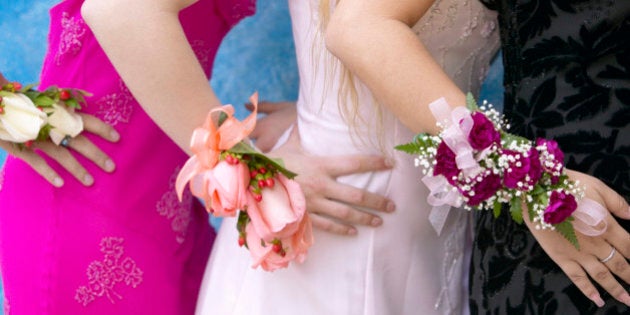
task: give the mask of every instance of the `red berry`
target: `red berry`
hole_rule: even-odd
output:
[[[262,167],[260,168],[259,168],[258,172],[262,174],[264,174],[268,171],[263,167]]]
[[[31,140],[27,141],[23,144],[28,148],[31,148],[33,144],[33,141]]]
[[[277,243],[273,244],[272,250],[276,253],[280,253],[282,251],[282,247],[280,243]]]
[[[13,88],[14,90],[18,90],[22,89],[22,85],[18,82],[13,82]]]
[[[266,186],[272,188],[275,184],[275,183],[274,179],[270,177],[271,178],[269,178],[265,180],[266,184]]]
[[[1,95],[0,97],[0,101],[1,103],[3,99]]]
[[[61,90],[59,95],[60,99],[60,100],[65,101],[69,99],[70,99],[71,95],[68,90]]]
[[[262,200],[262,195],[260,194],[255,194],[253,195],[256,202],[261,202]]]
[[[265,187],[267,183],[265,182],[267,181],[262,179],[258,181],[258,187],[261,188]]]
[[[282,249],[279,254],[280,256],[285,257],[286,255],[286,251],[283,249]]]
[[[37,108],[41,111],[43,111],[44,110],[42,106],[37,106]]]
[[[250,178],[254,179],[258,173],[256,170],[252,170],[250,173]]]
[[[0,107],[0,114],[4,114],[4,108],[2,107]]]
[[[241,248],[245,243],[245,240],[241,235],[238,239],[238,244]]]

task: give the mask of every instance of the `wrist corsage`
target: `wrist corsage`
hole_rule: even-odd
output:
[[[284,268],[293,260],[303,263],[308,249],[313,243],[311,222],[306,211],[305,199],[299,184],[291,179],[297,175],[284,168],[281,161],[272,159],[258,152],[244,140],[255,127],[257,110],[257,93],[250,98],[254,108],[253,112],[242,122],[233,117],[234,110],[231,105],[225,105],[210,112],[203,126],[194,131],[191,141],[191,148],[194,154],[187,162],[179,173],[176,183],[176,187],[180,200],[187,183],[193,195],[205,201],[206,209],[212,214],[219,217],[237,216],[237,227],[239,234],[238,245],[247,247],[254,261],[252,268],[260,266],[267,271]],[[214,122],[218,119],[218,127]]]
[[[78,89],[64,89],[56,87],[50,87],[43,91],[33,90],[34,84],[23,87],[20,83],[14,82],[3,85],[0,91],[0,139],[14,143],[20,146],[30,147],[33,141],[49,139],[59,146],[68,137],[76,137],[83,129],[83,123],[81,118],[74,109],[80,109],[85,100],[86,92]]]
[[[605,209],[593,205],[594,201],[584,198],[584,189],[580,184],[569,179],[565,172],[563,163],[564,155],[555,141],[544,139],[533,141],[508,133],[509,126],[498,112],[485,103],[479,108],[470,93],[467,98],[467,107],[456,107],[452,110],[443,98],[428,105],[441,129],[440,135],[418,134],[411,143],[396,146],[397,149],[416,156],[415,164],[424,168],[422,181],[429,189],[428,203],[433,207],[429,218],[439,234],[451,207],[462,207],[466,209],[491,210],[497,218],[504,204],[509,204],[509,211],[513,220],[522,224],[524,206],[537,229],[551,229],[557,231],[579,249],[574,228],[587,235],[600,235],[606,228],[604,218],[606,214]]]

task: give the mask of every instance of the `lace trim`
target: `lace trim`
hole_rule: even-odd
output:
[[[55,56],[55,61],[58,66],[62,63],[62,58],[69,53],[76,55],[82,47],[82,41],[87,31],[87,27],[84,21],[80,18],[71,18],[67,12],[63,12],[61,22],[62,32],[61,30],[60,37],[59,46]]]
[[[169,220],[171,220],[171,227],[175,235],[175,240],[181,245],[185,240],[188,228],[192,215],[192,211],[193,197],[188,190],[185,191],[182,202],[178,200],[175,188],[175,182],[181,167],[177,167],[170,178],[168,190],[164,193],[161,199],[157,202],[156,209],[159,214]]]
[[[461,285],[462,275],[461,268],[464,258],[464,250],[466,242],[466,237],[468,221],[468,212],[461,209],[452,209],[451,213],[453,224],[450,229],[444,232],[450,231],[445,242],[445,252],[443,257],[443,261],[441,290],[437,300],[434,306],[435,311],[443,308],[443,314],[452,314],[461,312],[462,304],[462,300],[460,295],[452,296],[451,288]]]
[[[135,289],[143,280],[143,272],[137,266],[135,261],[129,257],[124,257],[123,238],[111,237],[102,238],[100,245],[100,251],[105,255],[102,261],[93,261],[87,268],[88,285],[79,287],[76,291],[75,300],[85,307],[96,299],[105,296],[113,304],[115,304],[115,298],[122,301],[123,297],[115,291],[115,287],[122,282]]]
[[[99,99],[96,103],[97,108],[96,115],[98,117],[106,123],[112,126],[114,126],[120,123],[129,123],[133,110],[133,97],[132,95],[122,80],[119,80],[119,91],[105,96]]]
[[[197,58],[204,68],[208,66],[211,62],[210,58],[212,51],[212,49],[208,48],[205,41],[201,40],[195,40],[191,42],[191,44],[192,48],[195,53]]]

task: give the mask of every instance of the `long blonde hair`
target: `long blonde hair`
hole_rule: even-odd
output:
[[[369,139],[360,136],[357,127],[360,125],[367,125],[370,121],[359,112],[359,95],[357,87],[357,81],[355,77],[342,63],[342,62],[326,49],[321,35],[325,33],[326,28],[330,20],[332,11],[336,5],[340,0],[319,0],[319,37],[318,35],[319,43],[314,43],[313,48],[315,52],[326,54],[326,64],[327,68],[325,82],[331,82],[326,78],[337,71],[340,73],[339,80],[338,107],[341,116],[350,128],[354,140],[358,134],[361,143]],[[373,102],[376,115],[375,121],[378,138],[376,143],[369,143],[378,146],[381,151],[385,151],[384,145],[381,137],[383,128],[383,109],[374,98]],[[326,89],[330,89],[330,86],[326,85]],[[373,142],[370,137],[369,142]],[[319,67],[316,63],[314,66]],[[324,45],[324,47],[317,46]]]

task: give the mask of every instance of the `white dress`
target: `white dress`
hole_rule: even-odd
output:
[[[394,170],[341,177],[339,181],[386,195],[396,203],[398,209],[393,214],[381,214],[384,220],[382,227],[358,227],[358,236],[338,236],[315,229],[315,241],[304,264],[292,264],[289,268],[270,272],[251,268],[251,258],[246,250],[237,246],[237,233],[233,219],[224,220],[207,267],[198,303],[197,314],[247,314],[314,314],[366,314],[382,315],[415,314],[461,314],[467,312],[467,250],[470,246],[469,214],[464,211],[452,211],[439,237],[428,221],[430,209],[426,202],[427,190],[421,182],[421,170],[415,167],[411,156],[393,150],[394,145],[412,140],[413,134],[386,111],[381,128],[376,122],[372,97],[364,86],[359,87],[361,114],[371,122],[369,127],[355,127],[360,136],[356,136],[340,116],[337,103],[338,72],[331,78],[328,53],[315,53],[322,47],[317,18],[317,0],[289,0],[301,82],[298,103],[298,126],[303,148],[315,155],[380,154],[383,148],[396,161]],[[462,90],[477,92],[491,57],[499,46],[495,17],[476,0],[445,0],[436,2],[414,29],[436,59]]]

